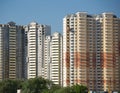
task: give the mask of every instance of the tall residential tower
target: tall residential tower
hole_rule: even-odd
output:
[[[16,26],[14,22],[10,22],[7,24],[0,24],[0,80],[9,79],[7,78],[12,79],[21,79],[25,78],[24,66],[25,62],[24,47],[24,30],[22,26],[17,25]]]
[[[54,34],[53,32],[51,43],[51,80],[56,84],[62,85],[62,35],[60,33],[56,32]]]
[[[120,48],[119,50],[120,44],[119,46],[120,40],[120,18],[119,18],[112,13],[105,13],[98,15],[90,15],[85,12],[79,12],[75,14],[67,15],[63,20],[63,86],[66,86],[75,84],[79,84],[86,85],[89,89],[90,90],[102,91],[113,90],[120,90],[120,69],[119,71],[120,65]]]
[[[52,81],[53,81],[54,84],[57,84],[62,85],[62,35],[60,33],[56,32],[54,32],[52,36],[46,36],[45,43],[45,49],[44,53],[45,57],[44,62],[45,63],[44,66],[44,78],[48,79]]]
[[[25,27],[25,30],[27,34],[27,77],[29,78],[33,78],[37,76],[43,76],[44,72],[43,73],[44,69],[44,44],[45,36],[49,35],[51,34],[51,30],[50,26],[39,24],[35,22],[31,22],[28,26]]]

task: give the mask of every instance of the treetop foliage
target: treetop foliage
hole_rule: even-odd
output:
[[[87,93],[87,87],[80,85],[76,84],[78,85],[74,85],[70,87],[62,87],[58,85],[56,85],[51,81],[45,79],[41,77],[38,77],[34,78],[26,80],[6,80],[0,81],[0,93],[17,93],[17,89],[21,89],[22,91],[22,93]]]

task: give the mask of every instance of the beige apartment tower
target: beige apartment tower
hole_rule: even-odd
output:
[[[63,20],[63,86],[70,86],[76,84],[81,84],[87,86],[89,90],[94,91],[116,91],[120,90],[120,48],[119,50],[120,44],[120,20],[117,16],[112,13],[103,13],[99,15],[90,15],[85,12],[78,12],[75,14],[67,15]]]

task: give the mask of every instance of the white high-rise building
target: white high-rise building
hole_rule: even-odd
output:
[[[56,32],[54,34],[53,32],[51,43],[51,80],[56,84],[62,85],[62,35],[60,33]]]
[[[45,58],[44,77],[45,78],[50,80],[53,81],[54,84],[57,84],[62,85],[62,35],[60,33],[56,32],[51,36],[47,36],[45,42],[45,53],[44,51]]]
[[[51,36],[46,36],[44,44],[45,44],[44,51],[44,78],[50,80],[51,80]]]
[[[33,78],[37,76],[43,76],[44,66],[44,44],[45,36],[49,35],[51,34],[51,30],[50,26],[44,25],[39,24],[35,22],[31,22],[28,26],[25,27],[25,29],[27,32],[27,75],[28,73],[27,77],[29,78]]]

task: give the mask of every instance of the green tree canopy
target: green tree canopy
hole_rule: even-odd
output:
[[[22,91],[22,93],[87,93],[87,87],[83,86],[84,85],[79,85],[77,84],[70,87],[69,86],[67,87],[62,87],[58,85],[53,84],[53,82],[45,79],[41,77],[38,77],[34,78],[22,81],[23,80],[4,80],[0,82],[0,93],[16,93],[17,91],[17,89],[21,89]]]
[[[16,93],[18,91],[16,90],[22,87],[22,86],[21,82],[23,81],[17,80],[4,80],[0,82],[0,93]]]
[[[40,77],[35,77],[37,78],[34,78],[27,80],[23,83],[22,88],[23,93],[41,93],[45,90],[48,90],[49,86],[50,88],[50,83],[52,83],[48,80],[46,80]]]
[[[55,93],[87,93],[87,87],[83,86],[84,85],[80,85],[76,84],[78,85],[74,85],[70,87],[69,86],[67,87],[60,88],[59,90],[52,92]]]

